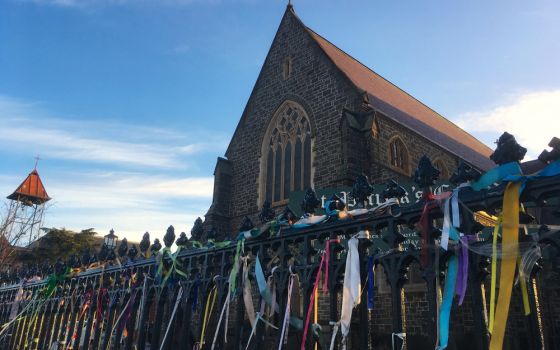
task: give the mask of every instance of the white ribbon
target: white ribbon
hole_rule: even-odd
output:
[[[11,308],[9,318],[9,320],[13,320],[17,315],[19,313],[17,313],[19,306],[21,299],[22,301],[23,295],[23,287],[20,286],[13,302]]]
[[[281,350],[283,345],[287,344],[289,325],[291,306],[292,293],[293,289],[294,281],[297,275],[292,273],[289,278],[288,287],[288,292],[286,308],[281,331],[280,341],[278,346],[278,350]]]
[[[465,184],[463,184],[453,190],[451,198],[452,219],[453,226],[458,228],[460,225],[459,205],[458,204],[458,192],[461,187],[465,186]]]
[[[442,231],[441,240],[441,246],[444,250],[448,250],[449,236],[451,224],[449,212],[450,202],[450,198],[447,198],[444,203],[444,218]]]
[[[344,276],[343,293],[340,324],[341,324],[341,332],[344,338],[348,335],[350,327],[352,312],[353,308],[360,303],[360,292],[361,288],[359,259],[358,246],[358,238],[355,236],[348,241],[348,249]]]
[[[220,328],[220,327],[225,311],[230,309],[229,308],[230,296],[231,291],[228,287],[228,291],[224,305],[220,314],[213,340],[211,348],[211,350],[213,350],[215,346],[218,335]],[[224,334],[224,342],[227,342],[227,329],[226,327]],[[226,326],[227,328],[227,323],[226,322]]]
[[[455,228],[459,229],[461,221],[458,201],[459,195],[459,189],[468,185],[469,184],[463,183],[453,190],[451,196],[444,201],[444,219],[442,231],[441,242],[441,246],[444,250],[448,251],[449,236],[452,225]],[[451,214],[450,211],[450,206],[451,208]]]
[[[334,325],[331,338],[331,342],[330,345],[329,350],[334,350],[336,340],[336,336],[338,332],[338,330],[340,326],[340,322],[335,322]],[[332,322],[331,323],[332,325]]]
[[[392,350],[396,350],[395,347],[395,337],[397,337],[403,341],[401,345],[401,350],[405,349],[404,348],[404,338],[406,337],[406,333],[392,333]]]
[[[167,337],[169,331],[172,325],[178,306],[180,303],[183,291],[182,285],[179,289],[176,301],[170,318],[168,324],[166,331],[163,338],[161,342],[160,350],[162,350],[165,344],[165,341]]]

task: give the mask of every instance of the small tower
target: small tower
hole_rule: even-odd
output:
[[[0,235],[12,246],[25,246],[39,238],[40,230],[42,226],[45,208],[45,204],[51,199],[48,195],[38,173],[35,165],[34,169],[12,194],[7,197],[9,200],[6,214],[2,221],[0,228]]]

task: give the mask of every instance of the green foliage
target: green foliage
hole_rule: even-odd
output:
[[[94,237],[97,233],[91,228],[76,232],[62,228],[42,228],[47,233],[38,240],[32,250],[30,258],[39,263],[47,261],[53,262],[60,258],[66,260],[73,254],[81,255],[86,250],[93,250],[95,241]]]

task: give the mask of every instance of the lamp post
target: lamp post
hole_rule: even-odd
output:
[[[111,229],[109,233],[109,234],[104,236],[104,244],[109,250],[113,250],[117,245],[118,240],[118,236],[115,235],[113,229]]]

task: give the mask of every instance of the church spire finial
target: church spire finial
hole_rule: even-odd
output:
[[[288,4],[287,7],[291,9],[293,7],[292,2],[291,0],[288,0]]]

